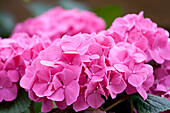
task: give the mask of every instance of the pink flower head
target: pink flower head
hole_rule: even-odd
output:
[[[116,19],[115,20],[112,24],[112,25],[108,30],[104,32],[105,35],[110,36],[114,39],[116,43],[121,42],[127,42],[139,48],[148,54],[148,59],[149,61],[150,57],[158,63],[161,64],[166,60],[169,60],[170,58],[170,54],[168,54],[168,51],[170,51],[170,49],[168,45],[168,41],[169,33],[165,30],[161,28],[160,28],[148,18],[144,18],[143,16],[143,12],[140,12],[139,15],[134,14],[130,14],[123,16],[125,17],[120,17]]]
[[[81,71],[81,62],[80,55],[78,54],[71,53],[67,50],[63,51],[61,47],[63,39],[58,42],[59,43],[55,42],[48,47],[44,50],[40,52],[38,57],[34,60],[33,61],[31,65],[26,68],[26,73],[22,78],[20,84],[22,87],[36,95],[43,103],[42,110],[43,112],[47,112],[51,110],[51,101],[54,100],[59,108],[64,109],[66,105],[67,106],[72,104],[76,101],[79,94],[79,90],[80,88],[78,83],[78,79]],[[30,98],[34,100],[33,96]],[[48,106],[50,107],[45,108],[43,107]]]
[[[170,85],[169,80],[170,82],[170,65],[169,61],[165,61],[161,66],[162,67],[159,67],[154,70],[155,80],[154,84],[150,90],[150,93],[156,95],[163,97],[168,98],[169,101],[170,99]]]
[[[66,34],[71,36],[81,32],[83,33],[87,33],[98,32],[105,29],[105,23],[102,18],[97,17],[94,13],[87,11],[80,11],[76,9],[68,10],[63,9],[60,7],[56,7],[52,9],[51,9],[45,13],[35,18],[32,18],[28,19],[22,23],[17,24],[14,30],[14,33],[19,32],[25,32],[29,34],[30,36],[37,35],[42,36],[46,36],[50,38],[52,40],[54,40],[61,37]]]
[[[137,92],[142,96],[144,100],[148,97],[147,96],[146,90],[147,92],[151,86],[152,86],[154,81],[153,70],[151,66],[146,64],[143,64],[131,63],[129,67],[129,72],[126,73],[126,78],[128,85],[127,83],[126,93],[128,94],[132,94]]]
[[[11,101],[15,99],[17,96],[18,89],[17,85],[20,79],[25,73],[25,64],[23,58],[21,56],[22,52],[22,48],[19,45],[16,40],[10,39],[2,39],[4,40],[0,40],[0,73],[0,102],[4,101],[3,100],[7,101]]]
[[[34,59],[38,56],[39,52],[43,50],[48,47],[51,43],[51,41],[47,39],[43,40],[39,37],[35,35],[33,37],[29,37],[28,34],[24,33],[15,33],[11,38],[11,39],[15,39],[18,44],[19,44],[20,48],[21,55],[24,60],[24,61],[26,65],[30,65]]]
[[[61,40],[61,44],[60,44],[63,51],[66,53],[78,54],[82,55],[86,53],[88,49],[88,48],[91,43],[88,39],[89,39],[89,35],[87,34],[76,34],[78,35],[74,35],[73,37],[65,35]]]
[[[17,92],[18,88],[17,90],[17,84],[12,82],[10,79],[10,77],[8,77],[6,71],[2,70],[0,72],[0,102],[4,101],[3,100],[7,101],[11,101],[15,99],[17,96]]]
[[[114,69],[109,69],[107,73],[108,79],[109,80],[108,83],[107,87],[112,98],[113,100],[115,98],[117,94],[122,93],[125,89],[127,85],[126,84],[123,78],[123,75],[122,74],[118,72],[113,68]]]

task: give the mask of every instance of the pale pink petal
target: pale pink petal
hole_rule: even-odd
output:
[[[68,106],[69,105],[70,105],[77,100],[79,94],[80,88],[78,83],[77,82],[73,80],[72,82],[68,84],[65,88],[65,98]]]
[[[126,88],[126,84],[124,80],[120,80],[122,81],[117,85],[113,84],[110,84],[111,91],[115,93],[116,94],[122,93],[125,89]]]
[[[141,86],[144,81],[143,82],[143,77],[142,77],[139,75],[133,74],[129,76],[128,81],[132,86],[137,87]]]
[[[158,63],[161,64],[165,61],[164,60],[160,55],[159,52],[155,49],[156,50],[152,50],[148,49],[151,57]]]
[[[145,90],[141,87],[137,87],[136,89],[143,98],[144,100],[147,99],[147,94]]]
[[[91,94],[87,97],[87,101],[90,107],[91,106],[93,108],[97,109],[98,108],[102,105],[103,101],[103,100],[100,94],[96,92],[95,92]]]
[[[18,82],[19,78],[19,74],[17,70],[9,70],[8,69],[7,74],[10,78],[12,82]]]
[[[118,71],[122,72],[126,72],[128,70],[127,66],[126,66],[122,64],[114,64],[114,66]]]
[[[77,101],[73,103],[73,108],[76,112],[84,110],[88,108],[89,106],[85,100],[85,96],[84,98],[83,94],[80,94],[78,98],[77,97]]]
[[[5,101],[11,101],[15,99],[16,99],[17,95],[17,93],[18,89],[16,84],[13,84],[11,87],[7,88],[4,87],[3,90],[3,97]]]
[[[54,101],[63,101],[64,99],[64,90],[65,89],[61,88],[59,89],[52,94],[53,95],[46,97],[49,99],[50,99]]]

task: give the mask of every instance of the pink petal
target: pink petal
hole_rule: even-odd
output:
[[[68,107],[67,106],[67,105],[65,100],[63,101],[55,101],[56,105],[59,109],[63,110]]]
[[[122,72],[126,72],[128,70],[127,66],[126,66],[122,64],[115,64],[114,66],[118,71]]]
[[[103,100],[100,94],[96,92],[95,92],[91,94],[87,97],[87,101],[90,107],[91,106],[93,108],[97,109],[98,108],[102,105],[103,101]]]
[[[147,57],[143,54],[139,53],[135,53],[133,56],[133,57],[136,61],[138,63],[145,61]]]
[[[52,110],[53,106],[52,100],[44,99],[42,102],[41,112],[48,112]]]
[[[71,70],[65,68],[61,73],[63,73],[59,75],[59,76],[61,80],[65,86],[69,84],[70,82],[74,80],[76,76],[75,75]]]
[[[143,77],[142,77],[139,75],[133,74],[129,76],[128,80],[129,84],[130,84],[135,87],[137,87],[141,86],[144,81],[143,82]]]
[[[16,99],[17,95],[17,93],[18,89],[16,84],[13,84],[11,87],[7,88],[3,88],[3,97],[5,101],[11,101],[15,99]]]
[[[77,97],[77,101],[73,103],[73,108],[76,112],[84,110],[88,108],[89,106],[85,100],[85,96],[84,98],[83,94],[80,94],[78,98]]]
[[[55,101],[63,101],[64,99],[64,92],[63,88],[61,88],[59,89],[52,94],[52,95],[47,97],[47,98],[52,100]]]
[[[12,86],[12,82],[8,76],[6,75],[6,71],[2,70],[4,71],[0,71],[0,86],[5,87],[11,87]]]
[[[10,78],[12,82],[18,82],[19,78],[19,74],[17,70],[8,70],[7,74]]]
[[[45,66],[49,66],[53,67],[55,64],[55,62],[42,60],[41,59],[40,63]]]
[[[78,83],[77,82],[73,80],[72,82],[68,84],[65,88],[65,98],[68,106],[69,105],[70,105],[77,100],[79,93],[80,88]]]
[[[164,60],[160,55],[158,51],[156,49],[152,50],[148,49],[151,57],[158,63],[161,64],[165,61]]]
[[[165,59],[168,60],[170,60],[170,53],[169,55],[170,51],[170,46],[166,46],[165,48],[161,48],[159,52],[160,52],[160,56]]]
[[[147,94],[145,90],[141,87],[137,87],[136,89],[143,98],[144,100],[147,99]]]
[[[40,82],[36,81],[38,82],[35,82],[32,88],[32,89],[35,93],[36,95],[40,97],[44,97],[44,94],[48,87],[48,83],[44,83]]]
[[[116,94],[120,93],[124,91],[127,85],[126,84],[123,79],[122,81],[121,79],[121,81],[118,85],[112,84],[114,85],[110,84],[111,91],[115,93]]]

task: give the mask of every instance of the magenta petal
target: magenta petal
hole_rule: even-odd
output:
[[[139,75],[132,74],[131,76],[130,74],[130,78],[129,76],[128,81],[132,86],[137,87],[141,86],[143,82],[143,77],[142,77]]]
[[[52,100],[44,99],[42,102],[41,112],[48,112],[52,110],[53,106]]]
[[[68,106],[69,105],[70,105],[77,100],[77,96],[78,98],[80,88],[78,83],[77,82],[73,80],[72,82],[65,87],[65,98]]]
[[[148,49],[151,57],[158,63],[161,64],[164,62],[164,59],[160,57],[160,56],[159,52],[155,49],[156,50],[150,50]]]
[[[166,46],[168,47],[162,48],[160,50],[160,56],[165,59],[168,60],[170,60],[170,46]]]
[[[64,110],[66,107],[67,109],[67,106],[65,100],[63,101],[55,101],[56,105],[59,109]]]
[[[11,87],[12,86],[12,82],[8,76],[6,75],[6,71],[0,71],[0,86],[5,87]]]
[[[22,77],[20,81],[20,85],[21,87],[26,89],[29,90],[32,86],[35,80],[35,77],[31,78],[25,75],[25,76]]]
[[[145,90],[141,87],[137,87],[136,89],[143,98],[144,100],[147,99],[147,94]]]
[[[10,101],[14,100],[17,96],[17,93],[18,89],[16,84],[14,84],[9,88],[3,88],[3,96],[5,101]]]
[[[127,66],[126,66],[122,64],[115,64],[114,66],[118,71],[122,72],[126,72],[128,70]]]
[[[53,95],[46,97],[49,99],[56,101],[63,101],[64,99],[64,97],[63,88],[61,88],[59,89],[52,94]]]
[[[44,96],[44,94],[48,87],[48,84],[47,83],[35,82],[32,88],[32,89],[35,93],[37,96],[42,97]]]
[[[120,80],[122,81],[117,85],[113,84],[112,86],[112,84],[110,85],[111,91],[115,93],[116,94],[120,93],[124,91],[126,87],[126,82],[125,84],[124,80]]]
[[[85,100],[85,98],[82,93],[81,95],[80,93],[79,97],[78,97],[76,102],[74,103],[73,104],[73,108],[76,112],[87,109],[89,106]]]
[[[55,62],[42,60],[41,59],[40,63],[45,66],[49,66],[53,67],[55,64]]]
[[[103,100],[100,94],[96,92],[95,92],[91,94],[87,97],[87,101],[89,105],[93,108],[97,109],[98,108],[102,105],[103,101]]]
[[[10,78],[12,82],[17,82],[19,79],[19,74],[17,70],[8,70],[7,74]]]
[[[133,56],[133,57],[136,61],[138,63],[145,61],[147,58],[147,57],[140,53],[135,53]]]
[[[63,82],[65,86],[71,82],[71,81],[75,79],[75,75],[72,71],[68,69],[64,69],[62,73],[61,75],[60,73],[60,78],[62,82]]]

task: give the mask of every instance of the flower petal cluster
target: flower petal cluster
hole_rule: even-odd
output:
[[[143,51],[148,55],[147,61],[152,60],[152,59],[158,63],[161,64],[166,60],[170,60],[170,54],[168,54],[170,51],[170,49],[168,45],[168,39],[169,35],[168,31],[164,30],[163,28],[157,27],[157,24],[152,22],[149,18],[144,18],[143,16],[143,12],[140,12],[139,15],[134,14],[130,14],[123,16],[125,17],[120,17],[116,19],[115,20],[112,24],[112,26],[106,31],[104,31],[106,35],[113,37],[116,43],[121,42],[127,42],[134,45],[139,48]]]
[[[1,39],[0,42],[0,85],[0,93],[1,91],[0,98],[0,102],[4,101],[3,100],[7,101],[11,101],[15,99],[17,97],[18,87],[18,83],[22,77],[25,73],[25,69],[27,65],[28,67],[32,62],[38,55],[40,51],[44,50],[46,47],[50,45],[51,41],[44,40],[40,40],[40,38],[36,36],[32,38],[27,35],[29,34],[23,33],[15,33],[13,36],[8,39]]]
[[[24,88],[29,92],[29,97],[33,100],[37,102],[42,101],[42,112],[49,112],[52,108],[52,101],[56,101],[55,102],[58,108],[64,109],[68,106],[73,105],[73,109],[76,111],[86,110],[89,106],[96,109],[102,105],[103,101],[102,95],[107,99],[110,94],[113,99],[117,97],[115,96],[121,93],[126,90],[128,94],[138,93],[145,99],[147,98],[146,91],[152,86],[154,78],[153,77],[153,70],[151,66],[144,63],[148,56],[141,50],[135,46],[128,43],[115,43],[112,37],[106,36],[102,33],[82,34],[81,33],[73,36],[64,35],[61,40],[56,40],[49,46],[44,50],[39,53],[38,57],[34,60],[32,64],[26,68],[26,73],[21,79],[20,85]]]
[[[104,30],[105,26],[104,21],[93,13],[86,11],[78,11],[77,9],[69,10],[65,10],[60,7],[56,7],[37,17],[28,19],[22,23],[17,24],[10,39],[0,39],[0,102],[4,101],[13,101],[17,96],[18,84],[27,91],[28,91],[30,99],[36,102],[42,102],[41,112],[48,112],[52,110],[54,101],[58,108],[62,110],[71,105],[76,112],[84,110],[90,107],[96,109],[100,107],[109,96],[114,100],[119,94],[123,93],[130,95],[138,92],[144,100],[147,98],[147,92],[170,99],[170,86],[169,82],[170,78],[170,46],[169,33],[164,29],[159,27],[148,18],[143,18],[143,11],[138,14],[130,14],[117,18],[108,30]]]
[[[18,85],[19,80],[25,73],[25,64],[23,59],[20,54],[20,49],[21,49],[19,45],[15,40],[11,39],[4,39],[0,40],[0,102],[4,101],[3,100],[7,101],[11,101],[15,99],[17,96],[18,88],[17,83]]]
[[[152,95],[153,94],[163,97],[168,98],[169,101],[170,99],[170,82],[169,84],[170,78],[170,61],[165,61],[161,66],[161,67],[156,68],[154,73],[155,75],[155,79],[156,79],[153,86],[152,87],[149,91]]]
[[[58,38],[60,38],[64,35],[66,34],[71,36],[81,32],[82,33],[87,33],[98,32],[105,29],[105,23],[103,19],[98,17],[93,13],[88,11],[80,11],[77,9],[67,10],[60,7],[56,7],[52,9],[51,9],[47,12],[37,17],[28,19],[22,23],[18,23],[15,28],[13,32],[15,33],[18,32],[25,32],[29,34],[29,36],[37,35],[40,36],[45,36],[52,40],[52,41]]]

